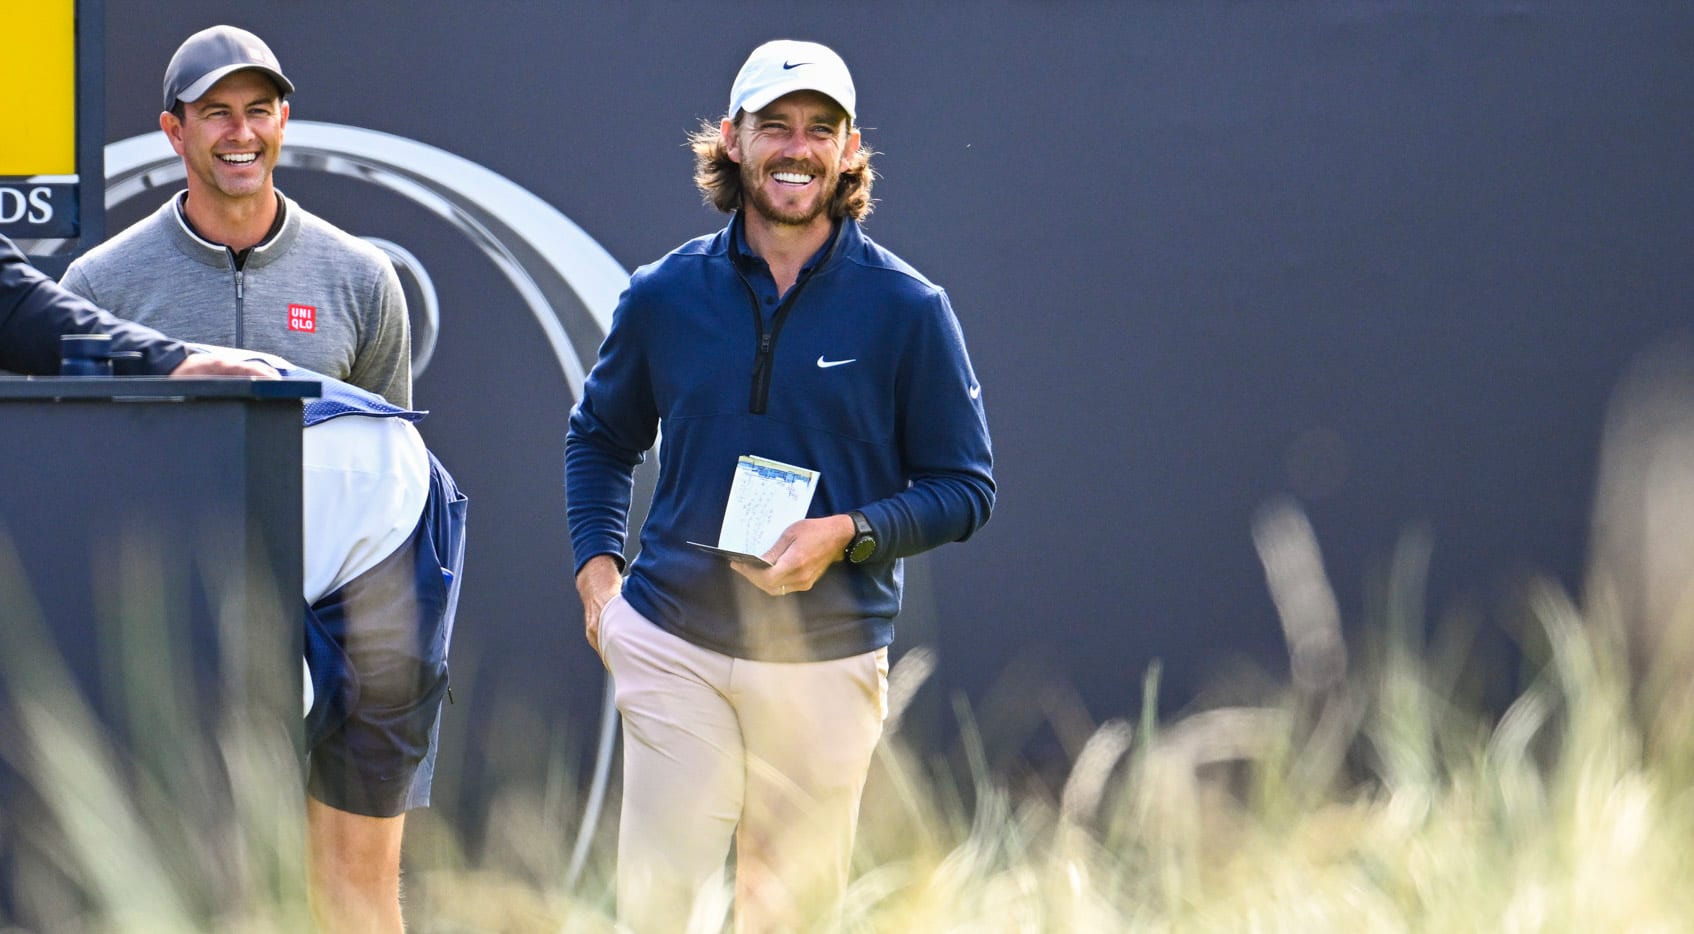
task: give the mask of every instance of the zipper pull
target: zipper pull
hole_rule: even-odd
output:
[[[238,269],[235,274],[235,282],[238,300],[244,299],[244,272]]]

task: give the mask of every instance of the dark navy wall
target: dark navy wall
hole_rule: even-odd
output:
[[[1540,2],[776,2],[567,4],[511,0],[445,3],[172,0],[107,8],[108,134],[114,140],[155,129],[161,69],[188,31],[227,20],[266,36],[297,85],[293,117],[379,129],[429,143],[500,172],[560,209],[631,269],[718,223],[693,192],[683,134],[721,111],[734,70],[757,41],[787,35],[831,43],[855,69],[867,142],[883,153],[871,234],[951,290],[983,384],[996,444],[1001,507],[977,539],[921,561],[900,645],[937,644],[943,685],[982,699],[1014,663],[1030,662],[1075,687],[1094,718],[1133,712],[1147,663],[1164,659],[1167,705],[1184,704],[1234,657],[1280,668],[1281,639],[1248,534],[1252,512],[1268,497],[1289,492],[1309,507],[1349,617],[1360,615],[1362,583],[1408,523],[1426,523],[1435,537],[1431,603],[1493,608],[1516,575],[1538,568],[1574,582],[1581,566],[1597,436],[1608,390],[1633,352],[1686,320],[1694,298],[1694,8],[1676,4]],[[559,484],[560,445],[570,397],[508,285],[442,223],[385,192],[297,173],[283,187],[345,228],[402,242],[422,259],[442,292],[442,350],[417,387],[429,437],[476,501],[459,644],[465,712],[519,733],[545,723],[587,731],[598,706],[599,664],[581,643]]]

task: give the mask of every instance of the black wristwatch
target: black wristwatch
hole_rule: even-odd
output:
[[[845,550],[846,561],[855,564],[862,564],[874,555],[878,547],[878,543],[874,529],[861,511],[853,510],[848,513],[854,524],[855,532]]]

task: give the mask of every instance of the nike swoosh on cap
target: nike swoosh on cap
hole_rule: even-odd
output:
[[[830,368],[856,362],[856,358],[850,358],[841,360],[827,361],[824,356],[820,354],[819,358],[817,359],[816,364],[819,368]]]
[[[783,70],[791,70],[794,68],[800,67],[811,64],[810,62],[789,63],[786,60],[782,66]]]

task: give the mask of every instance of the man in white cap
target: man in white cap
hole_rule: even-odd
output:
[[[379,249],[310,214],[275,188],[272,175],[280,153],[294,87],[265,43],[253,33],[230,26],[215,26],[191,35],[176,51],[165,73],[160,127],[185,165],[187,186],[160,209],[72,263],[62,280],[66,287],[118,315],[188,340],[269,352],[380,395],[403,408],[411,403],[410,337],[403,291],[391,263]]]
[[[690,242],[633,275],[570,423],[565,462],[568,519],[588,640],[614,676],[625,745],[617,888],[620,919],[638,931],[680,931],[700,890],[718,883],[733,839],[738,930],[798,929],[828,918],[846,884],[861,793],[885,715],[887,655],[901,596],[902,558],[969,536],[987,520],[995,497],[990,442],[979,388],[946,293],[865,235],[858,222],[871,210],[871,155],[856,126],[856,93],[846,65],[832,49],[783,39],[756,48],[734,81],[726,115],[693,135],[697,183],[709,203],[732,215],[726,229]],[[692,544],[726,544],[726,516],[760,514],[759,487],[778,500],[797,494],[806,518],[772,528],[739,558]],[[633,470],[663,426],[663,458],[636,560],[623,573]]]

